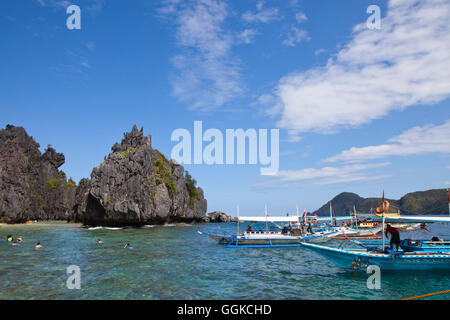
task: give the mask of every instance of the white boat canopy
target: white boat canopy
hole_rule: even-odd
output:
[[[385,223],[391,223],[389,222],[396,223],[426,223],[445,222],[449,223],[450,221],[450,216],[399,216],[397,217],[385,217]],[[378,221],[382,221],[383,217],[373,217],[372,220]]]
[[[308,218],[312,218],[318,221],[329,221],[332,219],[329,217],[320,217],[308,216]],[[333,217],[333,221],[335,219],[337,221],[347,220],[351,220],[352,218],[353,217],[345,216],[335,216],[337,217]]]
[[[240,216],[238,219],[241,221],[261,222],[297,222],[299,221],[299,217],[295,216],[285,216],[273,217],[255,216],[251,217],[249,216],[245,217]]]

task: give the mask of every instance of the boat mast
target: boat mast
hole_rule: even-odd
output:
[[[333,226],[333,221],[332,208],[332,204],[330,200],[330,212],[331,226]]]
[[[450,192],[448,188],[447,190],[448,198],[448,202],[449,214],[450,216]]]
[[[383,253],[385,250],[385,220],[384,207],[385,209],[384,202],[384,191],[383,189],[382,201],[383,205],[382,206],[383,211],[382,212],[382,244],[383,248],[382,246]]]
[[[383,238],[382,243],[382,249],[384,253],[385,250],[385,216],[383,211],[382,216],[382,240]]]
[[[355,223],[356,229],[358,229],[358,221],[357,214],[355,206],[354,205],[354,209]]]

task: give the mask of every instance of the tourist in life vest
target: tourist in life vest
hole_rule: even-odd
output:
[[[399,232],[397,228],[393,227],[389,224],[388,223],[385,231],[385,235],[387,236],[389,232],[391,234],[390,247],[392,250],[393,248],[393,244],[397,245],[396,246],[396,250],[398,251],[400,242],[400,237]]]

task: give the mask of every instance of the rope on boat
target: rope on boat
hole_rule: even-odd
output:
[[[432,296],[441,294],[450,293],[450,290],[444,290],[446,291],[442,291],[434,293],[427,294],[419,296],[407,298],[405,299],[401,299],[404,300],[413,300],[422,298]]]

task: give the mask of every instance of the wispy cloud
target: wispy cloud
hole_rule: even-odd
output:
[[[279,10],[276,8],[264,8],[264,5],[262,1],[258,1],[256,5],[256,10],[255,12],[247,11],[242,15],[242,19],[247,22],[252,23],[257,23],[255,22],[263,23],[267,23],[278,19],[279,17]]]
[[[275,109],[281,112],[281,118],[278,124],[281,128],[288,129],[294,134],[310,131],[322,133],[332,133],[344,128],[359,126],[384,116],[393,110],[401,110],[417,104],[434,104],[450,96],[450,23],[450,2],[442,0],[391,0],[388,4],[387,16],[383,18],[381,30],[369,30],[364,22],[354,28],[351,41],[332,59],[323,67],[289,75],[280,80],[276,92],[279,102]]]
[[[293,47],[297,45],[299,43],[304,40],[308,40],[310,39],[306,30],[304,30],[295,26],[294,25],[291,29],[290,33],[288,35],[287,39],[286,39],[282,42],[284,45]]]
[[[228,8],[224,2],[216,0],[195,0],[187,2],[170,1],[166,3],[166,10],[159,10],[160,13],[169,12],[175,19],[177,25],[176,38],[182,51],[171,59],[176,71],[171,78],[175,95],[181,100],[189,104],[191,109],[208,110],[220,107],[239,95],[242,91],[242,84],[240,83],[239,60],[232,55],[232,47],[235,42],[232,34],[223,29],[223,25],[228,15]]]
[[[62,8],[65,9],[71,5],[74,4],[78,5],[84,12],[84,10],[88,12],[94,13],[99,11],[103,9],[106,0],[91,0],[86,2],[84,1],[77,1],[75,4],[73,1],[63,0],[35,0],[35,2],[44,7]]]
[[[293,47],[297,45],[299,43],[304,40],[310,40],[310,38],[307,31],[303,29],[300,28],[297,24],[300,24],[304,22],[308,19],[305,13],[301,12],[297,12],[295,16],[296,20],[296,24],[292,26],[290,31],[286,39],[282,42],[284,45]]]
[[[389,174],[377,174],[369,173],[369,170],[389,166],[390,162],[371,164],[359,164],[336,167],[309,168],[298,170],[280,170],[273,179],[257,185],[259,187],[282,185],[292,184],[304,182],[314,185],[324,185],[341,183],[358,181],[383,179],[389,177]]]
[[[322,53],[326,52],[326,50],[324,49],[319,49],[314,52],[314,53],[316,56],[321,54]]]
[[[237,35],[238,42],[239,41],[246,44],[248,44],[253,43],[254,37],[257,33],[254,29],[246,29]]]
[[[354,147],[344,151],[339,154],[326,159],[325,162],[335,162],[339,161],[348,162],[358,162],[389,157],[396,156],[405,156],[435,153],[450,154],[450,119],[441,125],[426,125],[422,127],[418,126],[408,130],[399,135],[388,140],[391,143],[381,145],[361,147],[360,148]]]
[[[308,19],[305,13],[301,12],[297,12],[295,16],[298,23],[301,23],[308,20]]]

